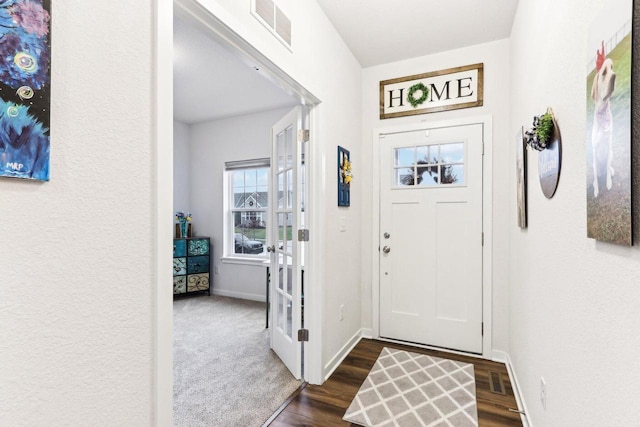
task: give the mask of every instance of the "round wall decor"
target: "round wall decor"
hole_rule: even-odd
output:
[[[538,153],[538,172],[541,189],[546,198],[552,198],[556,191],[558,184],[561,170],[562,148],[560,131],[554,116],[553,119],[553,132],[550,143],[547,144],[546,148]]]

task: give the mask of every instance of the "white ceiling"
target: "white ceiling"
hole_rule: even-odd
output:
[[[190,23],[179,17],[174,17],[174,119],[189,124],[296,105],[298,101],[268,80],[261,71],[256,71],[251,64],[243,61],[238,53],[232,53],[214,40],[211,35],[207,35],[201,31],[197,25]]]
[[[381,64],[463,47],[508,37],[510,33],[518,0],[319,0],[320,5],[363,67]],[[224,47],[197,25],[177,15],[174,19],[174,118],[188,124],[296,105],[299,101],[277,86],[246,60]]]
[[[519,0],[317,0],[324,11],[362,66],[366,67],[431,54],[509,37],[517,5]]]

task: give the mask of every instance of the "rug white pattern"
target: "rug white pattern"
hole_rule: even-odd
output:
[[[473,365],[466,363],[398,350],[385,347],[344,415],[343,420],[368,427],[380,426],[419,427],[478,427],[474,370]]]

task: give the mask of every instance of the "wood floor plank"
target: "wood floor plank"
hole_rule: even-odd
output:
[[[321,386],[308,385],[282,412],[269,426],[276,427],[298,427],[311,426],[325,427],[356,426],[342,420],[343,415],[373,366],[383,348],[387,347],[474,364],[479,427],[522,427],[519,414],[509,411],[509,407],[516,410],[517,406],[509,376],[504,364],[466,356],[367,339],[363,339],[349,354],[328,380]],[[501,374],[504,383],[505,395],[490,392],[490,372],[496,372]]]

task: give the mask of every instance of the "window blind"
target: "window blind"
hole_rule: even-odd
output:
[[[237,161],[233,161],[225,162],[225,168],[227,171],[241,169],[248,169],[255,168],[270,167],[270,158],[258,158],[260,159],[243,160]]]

